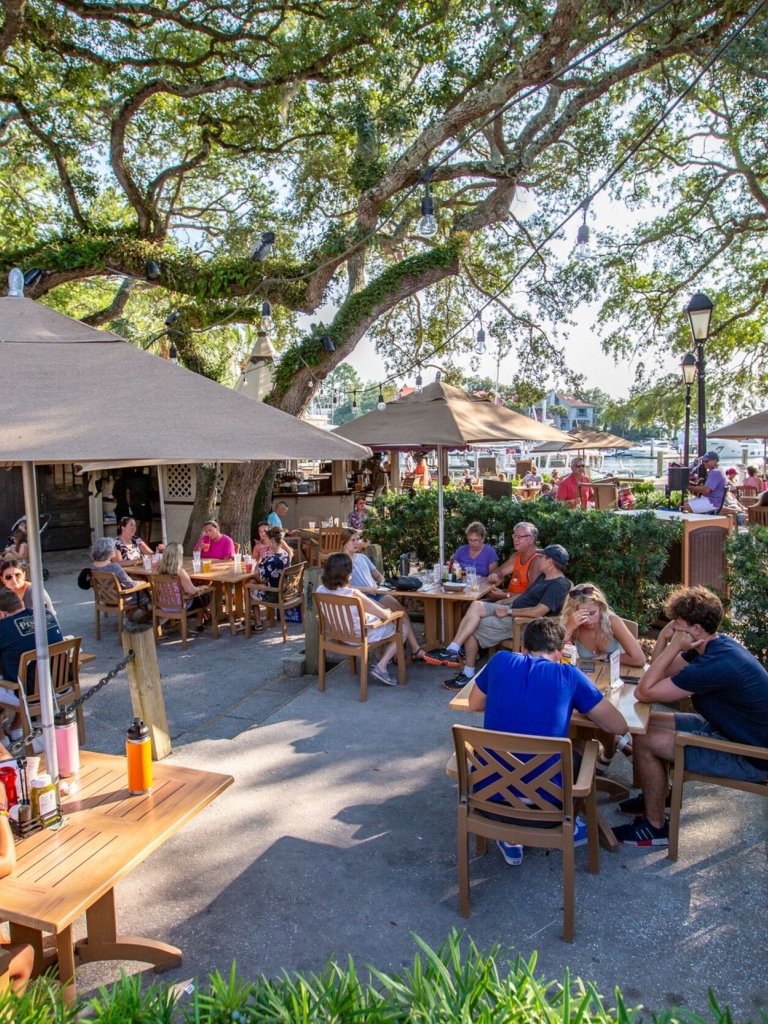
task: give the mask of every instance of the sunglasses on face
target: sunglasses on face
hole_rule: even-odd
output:
[[[580,585],[573,588],[571,592],[572,595],[587,596],[591,596],[595,590],[594,586],[590,585]]]
[[[24,579],[24,572],[14,572],[16,573],[6,574],[2,577],[4,581],[11,581],[14,579]]]
[[[514,534],[513,535],[513,539],[523,539],[534,536],[532,534],[528,533],[520,534],[522,533],[516,533]]]

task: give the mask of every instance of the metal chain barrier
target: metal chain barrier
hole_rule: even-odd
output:
[[[103,678],[75,701],[72,702],[67,706],[75,710],[93,697],[131,663],[135,658],[134,650],[130,650],[124,659],[116,664]],[[43,732],[42,727],[33,727],[27,736],[11,744],[8,750],[12,758],[24,753],[26,745],[32,743],[34,739],[42,736]],[[21,698],[27,712],[27,719],[31,723],[27,701],[25,684],[20,687]]]

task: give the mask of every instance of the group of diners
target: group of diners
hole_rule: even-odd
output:
[[[136,521],[131,517],[124,517],[118,524],[116,539],[101,537],[92,547],[92,570],[113,573],[121,590],[132,590],[137,583],[126,570],[139,564],[146,556],[154,554],[153,572],[175,578],[187,610],[197,612],[197,632],[203,632],[211,619],[210,605],[211,595],[208,586],[199,586],[190,576],[183,563],[184,553],[181,543],[157,544],[155,552],[136,534]],[[276,589],[282,570],[291,564],[293,552],[285,541],[282,529],[265,521],[259,524],[252,552],[256,573],[251,590],[254,597],[269,603],[276,600],[276,594],[260,589],[259,585]],[[232,538],[222,532],[217,520],[209,520],[193,550],[211,562],[232,560],[236,552],[236,545]],[[127,617],[133,621],[146,621],[151,615],[148,591],[144,589],[128,595],[125,602]],[[258,604],[253,609],[255,632],[263,632],[265,627]]]

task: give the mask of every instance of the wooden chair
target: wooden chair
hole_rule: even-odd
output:
[[[764,527],[768,526],[768,506],[752,506],[747,509],[747,520],[749,526],[759,525]]]
[[[356,659],[360,657],[360,701],[365,702],[367,698],[368,666],[369,652],[387,644],[394,640],[397,645],[398,680],[400,685],[405,685],[405,658],[401,620],[404,614],[403,610],[392,613],[389,618],[367,623],[361,598],[334,594],[322,594],[314,590],[312,597],[317,609],[319,624],[319,676],[318,689],[324,693],[326,672],[325,659],[327,651],[348,656],[352,675],[356,673]],[[368,630],[388,622],[396,622],[396,629],[393,636],[371,642],[368,638]]]
[[[768,761],[768,748],[760,747],[687,733],[675,733],[675,754],[670,809],[668,858],[676,861],[678,857],[679,833],[684,784],[688,781],[697,781],[768,797],[768,782],[754,783],[719,776],[703,775],[686,769],[684,763],[686,747],[697,747],[761,759]]]
[[[312,524],[315,528],[320,520],[318,516],[303,516],[299,518],[299,529],[309,529],[314,528],[309,525]]]
[[[610,510],[617,508],[618,498],[618,485],[614,482],[596,482],[591,484],[594,494],[595,508],[599,510]]]
[[[744,507],[750,507],[755,505],[759,499],[759,493],[752,488],[746,488],[742,486],[737,486],[735,490],[737,499]]]
[[[31,733],[32,719],[40,717],[41,709],[37,655],[35,650],[22,653],[19,662],[17,681],[0,680],[0,705],[19,713],[21,718],[21,727],[25,737]],[[49,645],[51,679],[55,706],[63,708],[80,697],[79,664],[81,638],[73,638]],[[76,714],[79,743],[84,745],[86,737],[82,707],[77,707]],[[26,708],[21,696],[21,689],[25,684],[34,665],[33,682],[26,699]],[[6,693],[15,697],[14,703],[6,703],[4,699]],[[30,744],[26,753],[33,754]]]
[[[171,575],[153,574],[149,580],[152,593],[152,622],[156,640],[161,637],[163,624],[167,621],[178,621],[180,626],[182,649],[186,651],[188,634],[188,618],[197,618],[197,610],[188,610],[186,606],[191,596],[184,593],[179,578]],[[211,615],[214,639],[219,639],[217,599],[215,586],[208,586],[200,593],[212,593],[212,598],[209,607]]]
[[[252,587],[266,594],[276,594],[277,600],[273,602],[257,598],[252,595],[250,585],[247,589],[245,616],[245,632],[246,638],[250,638],[252,630],[252,621],[251,612],[254,606],[259,606],[265,608],[270,617],[274,618],[275,611],[279,610],[284,643],[288,638],[285,611],[289,608],[303,606],[303,579],[307,562],[301,562],[293,566],[287,567],[283,570],[277,587],[271,587],[260,585],[253,581]]]
[[[320,529],[319,542],[316,551],[312,551],[317,559],[318,566],[322,566],[330,554],[341,551],[342,547],[341,535],[344,527],[337,527],[324,527]]]
[[[574,830],[576,814],[574,800],[584,804],[588,830],[588,857],[590,874],[599,874],[598,820],[595,793],[595,772],[598,744],[593,740],[587,742],[577,780],[573,780],[572,745],[569,739],[522,735],[454,725],[453,730],[458,778],[458,846],[459,912],[464,917],[470,916],[469,834],[475,834],[477,853],[486,853],[488,839],[548,849],[560,849],[563,854],[564,923],[563,938],[572,942],[574,930]],[[502,796],[505,803],[492,800],[491,796]],[[525,780],[540,767],[535,779]],[[488,813],[508,819],[488,818]]]
[[[123,621],[126,611],[134,607],[129,601],[130,596],[149,588],[149,583],[145,581],[136,582],[133,587],[125,589],[121,588],[115,575],[109,572],[95,570],[91,571],[91,580],[94,597],[95,625],[95,635],[97,640],[101,639],[100,616],[117,615],[118,619],[118,642],[122,644]]]
[[[405,476],[401,479],[400,488],[401,493],[408,493],[414,489],[415,475],[411,474]]]

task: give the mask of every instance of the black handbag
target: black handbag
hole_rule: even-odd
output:
[[[392,589],[403,591],[416,591],[422,588],[422,580],[415,576],[400,576],[386,580],[386,585],[392,587]]]

